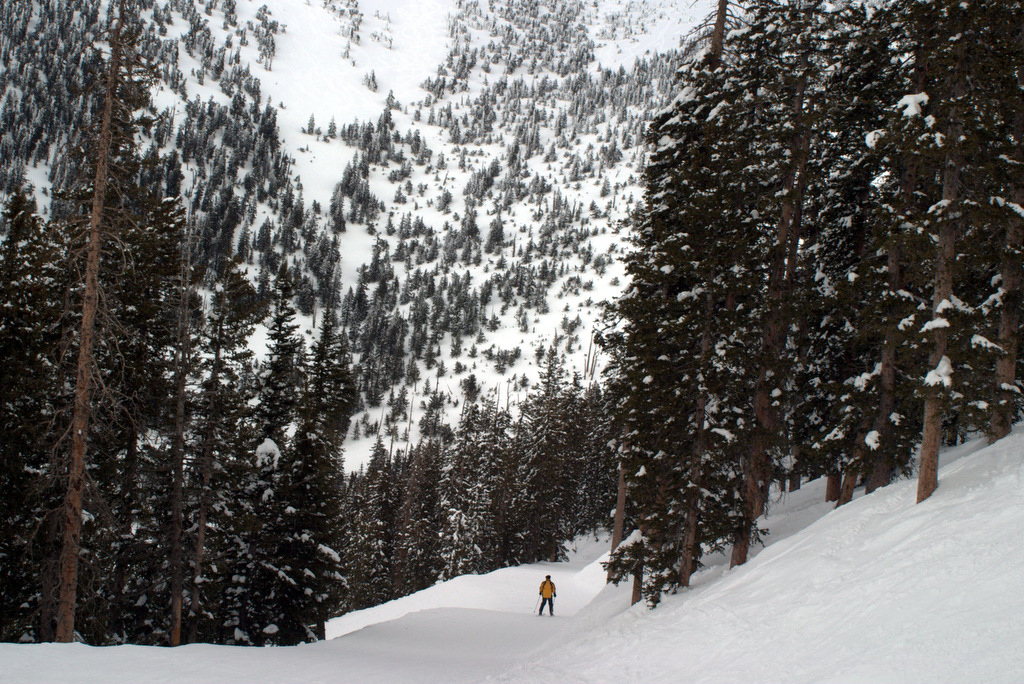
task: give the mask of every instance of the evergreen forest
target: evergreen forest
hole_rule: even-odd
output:
[[[1024,11],[1019,0],[927,1],[718,0],[707,19],[671,49],[614,69],[597,63],[594,6],[573,0],[461,0],[449,27],[451,53],[411,103],[389,94],[375,119],[341,122],[313,111],[301,131],[281,130],[284,107],[262,94],[288,26],[264,4],[247,20],[235,0],[39,0],[0,8],[0,641],[285,646],[324,639],[328,619],[408,595],[457,576],[539,561],[559,562],[580,535],[611,534],[608,581],[633,583],[634,603],[684,589],[707,555],[724,550],[740,566],[765,532],[757,522],[776,496],[822,476],[836,506],[904,477],[917,477],[921,502],[937,488],[938,449],[981,434],[993,442],[1007,435],[1024,410],[1020,332],[1024,262]],[[364,17],[356,0],[324,1],[354,57],[365,41],[393,50],[387,16]],[[350,162],[329,171],[331,196],[307,201],[297,156],[325,146],[344,149]],[[605,40],[631,35],[637,17],[615,15],[602,29]],[[380,80],[371,69],[360,79],[369,99]],[[345,454],[357,449],[368,458],[351,468]],[[351,246],[370,244],[362,264]]]

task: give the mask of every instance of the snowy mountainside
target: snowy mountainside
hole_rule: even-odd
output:
[[[184,198],[204,261],[215,265],[238,253],[263,290],[283,260],[298,272],[297,302],[309,338],[324,307],[337,307],[349,336],[363,399],[345,447],[348,468],[364,463],[378,433],[395,449],[416,441],[424,408],[441,404],[453,422],[466,401],[489,395],[502,405],[519,402],[534,382],[544,350],[554,345],[587,384],[601,364],[590,342],[602,302],[622,288],[621,256],[631,213],[640,201],[646,120],[671,96],[679,42],[712,11],[711,0],[681,3],[664,0],[489,0],[401,0],[173,0],[143,3],[143,52],[158,66],[152,104],[159,122],[142,147],[169,156],[153,181]],[[33,2],[31,12],[3,11],[0,118],[11,123],[0,146],[3,193],[27,182],[34,189],[44,216],[61,211],[47,202],[82,172],[63,152],[77,144],[85,125],[75,107],[94,61],[87,50],[110,15],[107,1]],[[75,58],[62,63],[53,51],[32,51],[30,45],[61,41]],[[62,84],[51,97],[37,87],[46,82]],[[259,328],[252,344],[261,351],[265,331]]]
[[[1017,542],[1024,533],[1024,501],[1019,494],[1024,478],[1024,426],[1018,425],[1014,434],[987,448],[982,439],[947,450],[941,457],[940,488],[928,501],[916,505],[916,481],[900,481],[834,510],[823,502],[824,482],[819,479],[759,522],[773,530],[767,547],[745,565],[726,571],[725,558],[698,574],[692,588],[667,598],[659,609],[646,614],[635,608],[608,621],[603,616],[607,602],[622,599],[599,597],[587,607],[596,617],[573,638],[549,643],[498,681],[668,681],[1019,682],[1024,674],[1022,598],[1018,588],[1024,579],[1024,548]],[[818,504],[807,507],[809,493]]]
[[[259,649],[195,644],[178,648],[127,646],[92,648],[79,644],[0,644],[0,679],[11,682],[105,682],[116,671],[119,681],[176,682],[469,682],[473,681],[662,682],[693,681],[1018,682],[1024,674],[1023,621],[1024,548],[1017,542],[1024,533],[1024,431],[1020,425],[1011,436],[985,449],[980,441],[945,452],[938,491],[926,503],[915,504],[916,482],[902,480],[836,509],[824,501],[824,481],[814,481],[776,501],[761,525],[772,528],[765,546],[744,565],[728,571],[725,557],[711,557],[687,590],[665,598],[656,611],[629,605],[630,588],[604,585],[602,544],[584,544],[567,561],[506,568],[484,575],[458,577],[400,599],[332,620],[327,641],[301,646]],[[554,620],[532,614],[538,584],[549,573],[559,588]]]

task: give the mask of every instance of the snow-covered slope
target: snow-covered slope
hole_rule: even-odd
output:
[[[0,682],[471,682],[475,681],[546,682],[819,682],[1019,682],[1024,680],[1024,544],[1024,430],[1020,425],[1013,435],[988,449],[976,442],[945,453],[938,492],[922,505],[915,505],[915,482],[901,481],[834,511],[823,500],[823,483],[816,482],[776,503],[763,524],[772,530],[767,546],[743,567],[727,571],[720,557],[695,576],[694,587],[664,601],[657,610],[628,606],[628,587],[604,587],[597,543],[582,544],[570,563],[515,567],[480,576],[458,578],[406,598],[334,620],[328,629],[336,638],[319,644],[286,648],[253,649],[196,645],[175,649],[126,646],[95,649],[78,645],[0,645]],[[559,588],[555,618],[534,616],[536,587],[550,573]]]
[[[544,348],[555,348],[586,385],[602,364],[591,340],[603,303],[626,286],[620,259],[630,232],[630,219],[642,198],[646,122],[674,95],[679,45],[716,7],[712,0],[169,0],[141,11],[147,52],[157,68],[152,102],[160,123],[141,146],[169,158],[164,185],[169,195],[178,195],[194,224],[200,263],[219,262],[233,250],[244,259],[251,279],[266,285],[284,261],[299,279],[296,299],[308,341],[325,306],[338,307],[349,335],[364,401],[345,443],[347,468],[354,470],[366,461],[378,434],[396,451],[418,442],[421,404],[441,401],[451,424],[469,399],[491,396],[502,406],[518,404],[537,380]],[[22,48],[0,68],[0,112],[18,139],[0,148],[0,191],[28,181],[45,216],[53,216],[50,198],[74,172],[65,154],[81,124],[74,94],[87,82],[85,53],[99,38],[109,0],[72,0],[0,15],[3,33],[20,36],[20,44],[59,42],[84,63]],[[250,344],[261,358],[266,350],[266,329],[260,327]],[[68,93],[50,97],[41,83],[58,81]]]
[[[576,637],[545,649],[501,679],[508,681],[564,681],[1019,682],[1024,680],[1024,594],[1019,590],[1024,583],[1024,431],[1020,429],[1005,441],[947,465],[940,473],[940,491],[926,502],[915,506],[916,482],[900,482],[829,513],[790,538],[772,541],[754,560],[711,581],[698,579],[694,589],[666,599],[664,606],[650,613],[633,610],[610,621],[596,620]],[[976,443],[945,454],[948,462],[980,446]],[[597,610],[610,599],[602,595],[589,610]]]

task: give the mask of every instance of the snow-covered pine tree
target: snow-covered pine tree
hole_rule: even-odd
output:
[[[141,56],[138,7],[130,2],[118,4],[106,77],[100,82],[106,87],[90,153],[80,157],[92,160],[93,187],[63,192],[65,224],[75,244],[88,233],[79,335],[72,342],[79,354],[79,373],[91,365],[87,382],[78,374],[71,443],[68,504],[73,504],[76,472],[89,448],[89,473],[94,483],[84,500],[98,514],[73,524],[68,520],[62,562],[62,602],[56,638],[67,638],[68,622],[90,643],[160,640],[168,622],[169,584],[152,578],[168,578],[167,556],[155,550],[166,543],[173,528],[164,515],[170,483],[165,463],[167,443],[156,436],[167,433],[171,420],[168,358],[173,358],[175,285],[181,272],[179,243],[184,231],[184,214],[175,200],[165,199],[146,179],[160,161],[156,153],[142,154],[137,137],[152,130],[153,121],[148,112],[153,73]],[[90,578],[75,607],[66,605],[72,594],[67,584],[74,569],[67,542],[77,533],[88,542]]]
[[[994,55],[1013,50],[1012,7],[996,2],[959,3],[900,0],[888,8],[906,32],[906,53],[914,57],[906,66],[906,91],[897,99],[883,138],[912,173],[903,173],[904,186],[882,202],[896,211],[892,219],[906,229],[900,234],[909,259],[921,266],[908,272],[909,290],[922,298],[918,310],[905,321],[916,333],[906,344],[911,353],[927,358],[918,390],[924,404],[918,499],[928,498],[937,485],[937,455],[944,433],[987,427],[989,403],[977,403],[975,397],[994,385],[991,363],[985,357],[998,326],[986,326],[983,320],[992,274],[999,268],[994,236],[1007,218],[993,220],[990,208],[1003,180],[995,175],[998,154],[992,146],[1005,139],[1013,125],[1004,113],[1014,109],[1016,74],[993,61],[972,59],[967,45],[982,45]]]
[[[751,196],[746,213],[734,227],[732,237],[736,260],[729,287],[738,311],[738,324],[729,337],[747,348],[744,353],[726,354],[729,384],[748,388],[743,404],[723,407],[735,415],[727,428],[735,441],[729,448],[737,458],[743,513],[735,528],[731,564],[743,564],[756,531],[755,521],[765,510],[770,483],[788,446],[786,442],[790,430],[788,405],[796,362],[792,342],[793,328],[804,293],[796,287],[810,173],[809,163],[823,96],[824,40],[827,35],[825,3],[757,0],[748,4],[748,30],[736,33],[732,47],[734,59],[725,65],[723,77],[727,92],[720,118],[732,127],[737,170],[722,183]]]
[[[393,571],[396,596],[400,596],[424,589],[434,584],[441,574],[442,566],[439,550],[442,519],[439,501],[439,485],[441,478],[441,444],[435,440],[425,440],[413,446],[409,452],[409,473],[406,484],[404,498],[399,514],[399,529],[396,540]]]
[[[295,419],[299,400],[298,393],[301,385],[302,341],[297,333],[296,312],[293,304],[294,284],[291,273],[286,263],[282,263],[274,283],[268,335],[267,357],[261,370],[260,402],[257,408],[257,418],[260,430],[277,443],[283,444],[286,431]]]
[[[804,277],[813,281],[801,284],[811,292],[797,342],[801,357],[796,383],[801,390],[796,400],[793,441],[797,454],[796,475],[828,475],[834,486],[829,495],[848,502],[858,478],[866,478],[869,490],[885,485],[896,473],[907,470],[919,429],[915,417],[920,413],[905,382],[909,360],[897,355],[906,334],[899,325],[907,313],[908,294],[904,289],[905,252],[901,250],[879,204],[879,184],[898,182],[898,174],[892,175],[879,136],[887,116],[887,102],[900,83],[901,62],[892,53],[906,42],[899,25],[883,10],[869,12],[863,6],[851,5],[829,15],[828,49],[834,65],[826,85],[829,96],[822,104],[821,130],[830,132],[816,138],[809,206],[816,219],[806,239]]]
[[[613,555],[609,576],[617,582],[630,574],[643,575],[643,596],[656,605],[662,592],[687,583],[699,560],[701,541],[713,544],[739,512],[726,493],[730,467],[722,450],[731,435],[722,424],[733,413],[724,406],[728,390],[722,370],[727,349],[747,346],[729,332],[738,327],[736,299],[729,275],[738,262],[733,226],[740,223],[749,198],[721,180],[732,172],[729,161],[738,157],[729,147],[734,132],[720,116],[726,85],[722,78],[721,54],[713,52],[680,68],[677,78],[683,90],[651,126],[648,138],[654,149],[644,175],[646,206],[637,213],[634,247],[626,261],[633,285],[610,311],[614,326],[603,337],[613,356],[609,368],[622,432],[619,449],[629,508],[639,527],[641,538]]]
[[[349,486],[347,531],[343,556],[345,567],[343,574],[347,582],[346,610],[358,610],[385,602],[394,597],[394,584],[391,573],[394,555],[395,525],[397,507],[392,468],[392,460],[379,434],[365,472],[356,476]]]
[[[244,276],[238,262],[227,262],[215,285],[199,342],[198,393],[196,397],[195,454],[188,475],[188,516],[193,522],[194,535],[189,544],[191,549],[188,611],[185,618],[187,642],[222,641],[221,624],[225,619],[225,593],[231,586],[229,568],[240,565],[232,555],[242,549],[235,539],[235,497],[242,483],[238,480],[249,461],[238,457],[257,442],[250,404],[256,393],[253,354],[248,344],[256,323],[265,317],[266,308],[257,298],[255,289]]]
[[[318,639],[325,639],[325,620],[339,612],[342,606],[344,581],[340,553],[343,543],[342,530],[343,464],[341,447],[356,400],[355,382],[350,369],[346,339],[336,329],[333,311],[323,313],[319,335],[308,362],[307,382],[299,410],[299,421],[292,451],[294,456],[289,468],[291,506],[295,511],[289,521],[291,542],[290,561],[299,569],[295,576],[302,590],[300,599],[291,607]],[[306,640],[309,634],[295,634],[297,639]]]
[[[1022,2],[1011,1],[987,5],[988,15],[980,20],[987,30],[986,42],[997,62],[989,74],[993,81],[986,86],[997,106],[992,106],[988,123],[991,128],[984,145],[990,151],[986,160],[990,199],[988,205],[992,211],[988,230],[996,274],[988,283],[991,294],[980,306],[993,347],[980,342],[976,347],[987,347],[995,354],[993,376],[978,389],[986,416],[989,439],[995,441],[1007,435],[1024,410],[1024,382],[1019,367],[1021,360],[1020,349],[1023,265],[1024,261],[1024,112],[1024,30]]]
[[[222,625],[226,643],[238,645],[257,645],[276,644],[283,625],[287,629],[293,626],[285,622],[289,601],[295,598],[291,592],[297,585],[286,557],[281,552],[286,543],[287,526],[283,519],[289,513],[280,505],[278,491],[282,483],[282,451],[277,443],[266,437],[247,455],[244,451],[230,464],[229,477],[233,485],[234,498],[225,504],[225,512],[230,515],[230,527],[225,530],[226,542],[231,548],[223,555],[230,584],[225,590]]]
[[[477,574],[489,570],[488,563],[494,543],[494,522],[492,518],[492,472],[497,454],[490,453],[483,436],[487,433],[486,418],[478,404],[467,404],[455,433],[455,437],[443,450],[441,455],[440,500],[441,521],[439,554],[442,565],[441,580],[465,574]]]

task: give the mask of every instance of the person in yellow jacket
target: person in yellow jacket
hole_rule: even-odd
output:
[[[546,604],[549,610],[549,615],[553,617],[553,598],[557,595],[555,585],[551,580],[551,576],[547,575],[545,579],[540,586],[540,596],[543,598],[538,615],[542,615]]]

